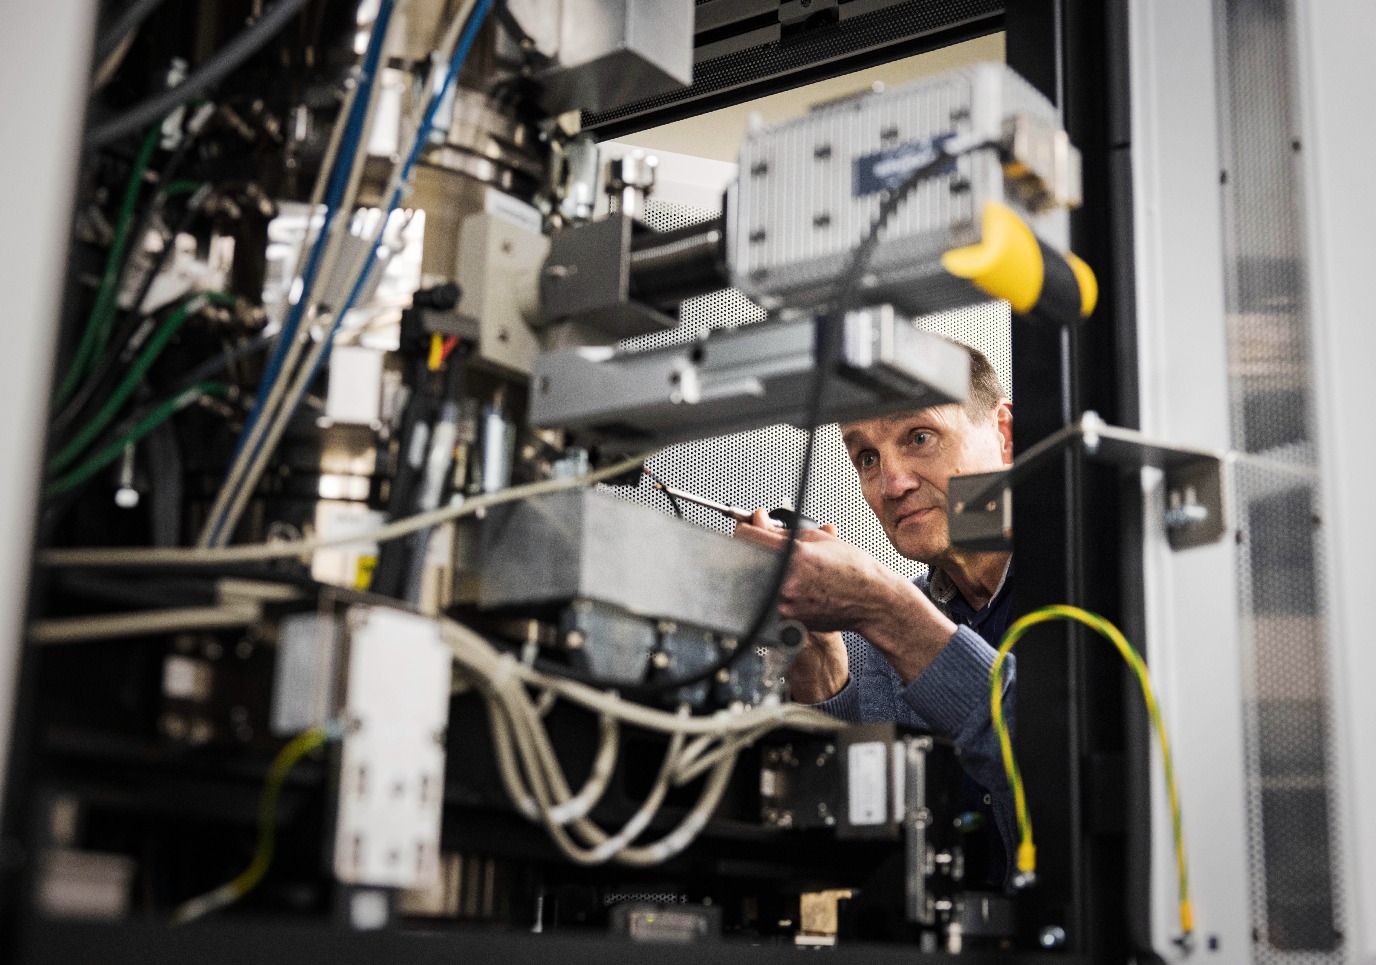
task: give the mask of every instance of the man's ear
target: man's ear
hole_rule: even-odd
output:
[[[1014,460],[1013,435],[1013,417],[1011,400],[1002,400],[996,411],[996,418],[1000,439],[1002,461],[1004,465],[1011,465]]]

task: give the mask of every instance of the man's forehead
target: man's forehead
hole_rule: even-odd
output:
[[[961,408],[958,402],[910,410],[869,419],[844,422],[839,425],[843,441],[849,446],[858,441],[880,438],[895,431],[904,425],[915,420],[926,419],[940,423],[948,423],[950,419],[950,410]]]

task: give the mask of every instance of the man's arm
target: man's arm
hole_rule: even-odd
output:
[[[838,696],[846,686],[850,677],[849,658],[842,635],[838,632],[825,633],[809,632],[808,637],[786,674],[790,692],[795,701],[808,704],[819,704]]]
[[[778,608],[781,617],[800,621],[815,632],[855,631],[866,638],[892,665],[907,686],[937,658],[957,628],[920,589],[861,549],[839,539],[830,525],[820,529],[799,531],[788,574],[779,593]],[[749,524],[737,524],[736,537],[782,552],[789,538],[787,532],[771,525],[763,510],[758,510]]]
[[[860,549],[837,539],[833,530],[800,531],[790,570],[780,594],[779,611],[783,617],[800,621],[814,631],[852,630],[861,634],[888,660],[904,684],[903,699],[939,735],[952,741],[961,753],[966,772],[990,793],[995,818],[1008,855],[1014,854],[1012,794],[1003,771],[1001,755],[992,726],[989,703],[989,673],[996,651],[969,627],[956,627],[919,588]],[[737,525],[736,536],[781,551],[788,537],[784,531],[771,527],[761,510],[749,525]],[[1004,709],[1012,723],[1013,667],[1011,659],[1005,673]],[[846,695],[856,690],[853,679],[832,700],[844,705]],[[836,716],[854,719],[839,705]]]
[[[1016,820],[1012,791],[1006,776],[998,739],[992,724],[990,700],[990,670],[997,651],[970,627],[960,627],[930,666],[904,689],[902,699],[938,734],[950,740],[960,752],[962,765],[967,774],[990,794],[993,816],[1011,868],[1016,848]],[[1015,659],[1010,655],[1006,660],[1003,673],[1002,708],[1010,730],[1014,727],[1015,688]]]

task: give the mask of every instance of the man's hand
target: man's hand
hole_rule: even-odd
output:
[[[906,685],[923,673],[957,629],[917,587],[861,549],[838,539],[834,525],[826,524],[821,529],[800,531],[788,574],[781,589],[778,606],[782,618],[797,620],[817,632],[850,631],[858,632],[884,653]],[[763,509],[755,511],[750,523],[737,523],[735,537],[782,552],[789,538],[788,532],[772,523]]]
[[[815,704],[836,696],[846,685],[848,678],[848,654],[840,632],[823,633],[809,632],[807,639],[785,675],[793,699],[799,703]]]

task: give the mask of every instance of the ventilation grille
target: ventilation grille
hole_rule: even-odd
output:
[[[1334,786],[1321,515],[1317,489],[1302,192],[1298,171],[1298,120],[1290,94],[1294,87],[1292,3],[1287,0],[1218,0],[1224,164],[1225,268],[1233,447],[1246,453],[1235,474],[1243,638],[1244,708],[1254,960],[1259,963],[1341,962],[1341,900],[1337,864],[1342,835],[1331,791]]]
[[[1002,0],[912,0],[870,13],[846,18],[834,24],[790,37],[694,64],[693,83],[688,87],[604,112],[583,112],[583,128],[588,129],[619,122],[653,111],[746,86],[922,36],[987,21],[990,29],[996,29],[1004,7]]]

